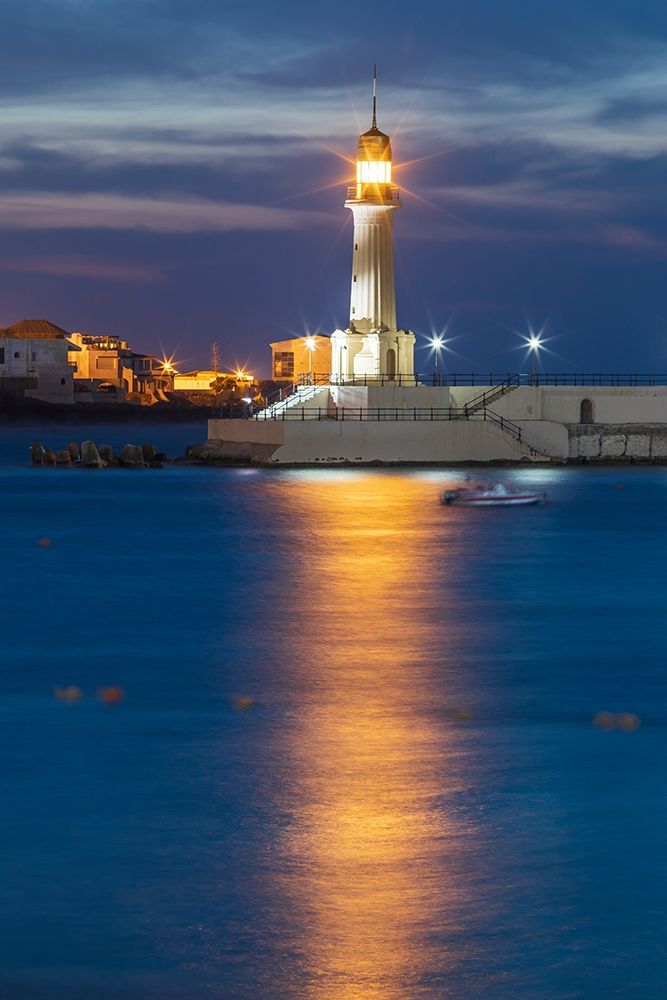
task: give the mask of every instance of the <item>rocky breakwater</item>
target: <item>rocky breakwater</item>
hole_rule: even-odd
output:
[[[31,461],[34,466],[52,466],[94,468],[162,468],[169,460],[164,452],[160,452],[153,444],[136,445],[127,443],[117,455],[109,444],[97,445],[94,441],[88,440],[81,443],[70,443],[64,448],[55,452],[40,443],[33,444],[30,449]]]

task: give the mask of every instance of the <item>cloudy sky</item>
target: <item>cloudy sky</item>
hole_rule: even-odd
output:
[[[47,317],[68,328],[125,335],[136,349],[174,352],[185,368],[207,365],[211,341],[218,341],[225,362],[247,362],[268,374],[268,341],[347,324],[352,223],[342,204],[358,131],[368,127],[370,65],[378,62],[380,126],[393,136],[397,181],[406,191],[395,224],[399,323],[425,336],[446,327],[451,340],[447,366],[458,371],[526,371],[519,333],[546,325],[549,371],[667,371],[667,5],[661,0],[415,0],[388,5],[206,0],[2,0],[0,15],[0,326],[24,316]],[[418,368],[429,369],[428,350],[418,355]]]

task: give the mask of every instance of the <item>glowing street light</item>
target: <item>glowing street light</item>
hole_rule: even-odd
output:
[[[430,339],[430,344],[434,353],[434,370],[433,385],[440,385],[439,364],[441,351],[444,350],[445,344],[445,339],[439,335],[433,335]]]
[[[177,371],[174,365],[174,355],[168,358],[164,354],[160,362],[162,369],[163,374],[168,375],[176,374]]]
[[[531,334],[526,341],[528,349],[532,357],[532,362],[531,373],[533,380],[536,378],[538,368],[539,352],[543,346],[543,342],[540,336],[535,334]]]
[[[312,381],[313,369],[313,353],[318,347],[314,336],[308,336],[304,338],[305,346],[309,353],[309,360],[308,377],[309,385]]]

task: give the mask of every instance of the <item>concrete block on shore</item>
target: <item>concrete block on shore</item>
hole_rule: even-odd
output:
[[[39,443],[36,443],[31,446],[31,460],[34,465],[43,465],[46,451],[43,445]]]
[[[657,432],[652,435],[651,440],[651,456],[655,459],[663,459],[667,458],[667,433],[661,432]]]
[[[651,435],[647,434],[628,434],[626,441],[626,455],[639,460],[648,460],[651,456]]]
[[[108,466],[118,466],[118,460],[111,446],[107,444],[103,444],[98,447],[99,454],[103,462]]]
[[[67,466],[71,467],[72,463],[71,455],[69,451],[67,448],[60,450],[56,453],[56,464],[62,466]]]
[[[141,446],[126,444],[121,451],[119,457],[120,464],[125,467],[136,468],[143,468],[145,463],[143,451]]]
[[[80,447],[78,443],[71,443],[67,445],[68,452],[69,451],[72,463],[76,463],[80,461],[81,455]]]
[[[626,453],[627,441],[626,435],[620,434],[602,435],[600,440],[600,457],[607,458],[614,458],[623,456]]]
[[[595,434],[588,434],[578,439],[578,456],[584,458],[598,458],[600,455],[600,433]]]
[[[81,463],[84,467],[93,468],[103,468],[103,463],[96,445],[93,441],[84,441],[81,445]]]

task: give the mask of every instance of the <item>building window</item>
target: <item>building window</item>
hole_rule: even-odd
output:
[[[358,251],[358,243],[355,243],[354,248],[355,251]]]
[[[33,362],[36,361],[36,354],[37,353],[33,352],[31,354],[31,359]]]
[[[354,275],[353,276],[353,282],[355,282],[356,284],[357,278],[356,274]]]
[[[0,349],[0,364],[4,364],[5,362],[5,348],[3,347],[1,348]]]
[[[274,356],[274,377],[279,378],[292,378],[294,375],[294,352],[276,352]]]
[[[116,358],[112,357],[105,357],[104,356],[96,358],[96,368],[99,370],[115,370],[116,364]]]
[[[18,352],[14,352],[14,358],[16,359],[20,358],[20,352],[16,351]]]

